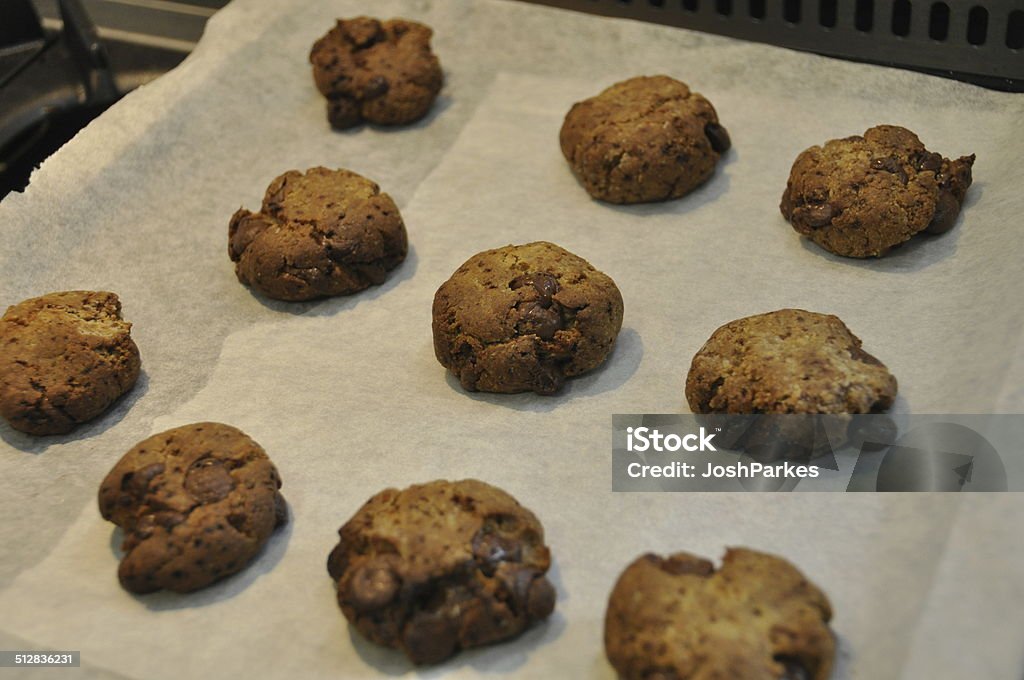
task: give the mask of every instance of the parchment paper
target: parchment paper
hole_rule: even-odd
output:
[[[691,356],[717,326],[731,319],[790,305],[839,314],[900,379],[899,410],[914,412],[1020,412],[1024,406],[1020,251],[1022,98],[919,75],[665,28],[504,2],[238,0],[213,18],[197,50],[177,70],[125,98],[42,166],[24,195],[11,195],[0,206],[0,304],[60,289],[110,289],[120,294],[143,358],[145,376],[112,413],[66,437],[32,439],[0,424],[0,646],[82,650],[83,669],[39,677],[362,678],[421,674],[426,677],[612,678],[600,644],[606,596],[621,569],[641,552],[685,550],[718,558],[728,545],[746,545],[787,556],[832,598],[840,650],[835,678],[1019,678],[1024,667],[1024,545],[1021,496],[613,494],[610,476],[611,414],[684,411],[683,384]],[[506,488],[540,516],[553,550],[559,605],[552,619],[513,642],[467,653],[422,672],[351,633],[336,605],[324,564],[338,528],[374,491],[440,477],[477,477]],[[98,516],[94,495],[104,474],[131,445],[154,432],[196,420],[218,420],[243,428],[266,448],[281,472],[293,519],[245,572],[196,594],[132,597],[116,584],[118,534]],[[429,334],[432,293],[458,265],[479,249],[549,239],[579,254],[616,279],[625,300],[625,325],[609,363],[552,398],[466,394],[434,360]],[[347,167],[376,180],[397,200],[410,232],[411,254],[385,285],[348,298],[299,305],[263,300],[237,283],[226,253],[227,219],[240,204],[255,209],[269,180],[289,168]],[[874,261],[840,260],[800,240],[776,208],[792,161],[803,148],[884,122],[906,125],[944,155],[978,154],[974,184],[957,228]],[[656,205],[617,208],[589,200],[560,155],[556,135],[569,105],[622,78],[662,72],[681,78],[713,101],[735,144],[708,184],[684,200]],[[368,14],[416,18],[433,26],[447,82],[430,118],[407,129],[331,132],[305,60],[309,47],[340,16]]]

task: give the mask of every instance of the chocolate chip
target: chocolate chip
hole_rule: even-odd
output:
[[[358,568],[349,582],[348,587],[350,597],[354,606],[361,611],[368,611],[380,608],[391,602],[398,590],[399,584],[397,577],[387,565],[372,562]]]
[[[700,400],[700,412],[705,413],[709,413],[712,411],[711,404],[717,394],[717,393],[725,381],[724,377],[719,376],[709,385],[706,392]]]
[[[811,674],[806,667],[800,660],[790,657],[777,657],[776,660],[784,666],[784,672],[780,680],[811,680]]]
[[[952,193],[948,191],[941,190],[937,198],[935,210],[931,221],[929,225],[925,230],[927,233],[935,235],[946,233],[953,227],[960,210],[960,205]]]
[[[158,475],[164,472],[164,464],[160,463],[153,463],[140,470],[128,473],[123,476],[121,482],[121,486],[122,490],[129,491],[138,496],[144,495],[148,489],[150,482]]]
[[[286,524],[288,520],[288,512],[287,503],[282,494],[278,493],[274,497],[275,513],[275,528]]]
[[[518,540],[491,532],[481,531],[474,538],[472,546],[474,555],[487,575],[493,574],[496,563],[507,561],[520,562],[522,554],[522,546]]]
[[[646,673],[643,677],[644,680],[678,680],[678,675],[672,670],[656,670]]]
[[[899,176],[902,183],[906,185],[908,178],[902,162],[895,155],[882,158],[876,158],[872,160],[871,167],[876,170],[881,170]]]
[[[527,612],[530,618],[534,620],[546,619],[553,612],[557,595],[551,583],[543,576],[538,576],[531,581],[527,596]]]
[[[527,335],[534,334],[545,340],[549,340],[553,338],[556,332],[564,328],[561,316],[556,309],[543,307],[543,303],[539,302],[526,302],[519,305],[520,319],[516,326],[517,332],[521,335]]]
[[[235,482],[220,460],[208,457],[197,460],[192,464],[185,476],[185,487],[189,494],[201,504],[207,504],[219,501],[226,497],[234,487]]]
[[[535,392],[542,395],[553,394],[559,391],[565,382],[565,376],[561,369],[556,365],[546,364],[542,364],[539,368],[535,378],[536,385],[534,389]]]
[[[716,122],[709,122],[704,126],[704,131],[714,151],[721,154],[728,150],[731,146],[731,140],[725,128]]]
[[[531,286],[537,294],[537,301],[545,308],[549,307],[552,303],[552,298],[560,289],[557,279],[553,276],[549,274],[539,273],[532,273],[519,276],[510,283],[510,288],[516,290],[525,286]]]
[[[232,261],[238,261],[244,252],[261,233],[271,226],[271,221],[258,214],[245,210],[240,210],[232,216],[229,226],[229,256]]]
[[[893,173],[895,171],[886,166],[891,166],[894,160],[892,157],[878,157],[871,160],[871,168],[875,170],[886,170]]]
[[[916,163],[917,170],[926,171],[937,172],[941,169],[943,157],[940,154],[932,152],[924,152],[918,159]]]
[[[371,99],[380,97],[388,92],[390,86],[388,80],[383,76],[377,75],[370,79],[364,91],[364,98]]]
[[[832,207],[828,202],[820,205],[810,205],[803,207],[800,211],[799,217],[804,224],[812,228],[818,228],[823,227],[831,223],[833,216],[833,211]]]
[[[440,662],[452,655],[456,649],[457,641],[457,632],[447,620],[438,614],[419,612],[406,624],[403,636],[403,645],[410,659],[417,664],[431,664]]]
[[[249,517],[245,514],[241,512],[232,512],[227,515],[226,519],[229,525],[238,532],[244,534],[248,533],[249,525],[250,527]]]
[[[515,622],[504,607],[495,607],[485,601],[477,599],[468,599],[459,605],[458,611],[460,634],[460,645],[466,648],[486,645],[507,638],[511,627]]]
[[[331,126],[336,129],[344,129],[352,127],[358,124],[362,118],[358,106],[354,100],[346,96],[339,95],[328,99],[328,119]]]
[[[336,580],[340,578],[348,568],[348,560],[343,541],[333,549],[328,558],[327,565],[327,569],[330,576]]]
[[[154,514],[153,517],[155,523],[169,531],[175,526],[185,521],[186,517],[181,513],[173,511],[162,511]]]
[[[532,620],[538,620],[548,617],[553,611],[557,595],[552,585],[544,575],[527,568],[523,568],[511,574],[511,581],[508,585],[512,592],[512,598],[514,609],[520,613],[524,613]]]
[[[552,275],[544,273],[529,273],[515,278],[509,285],[512,290],[518,290],[525,287],[531,289],[537,299],[531,300],[529,294],[524,301],[517,304],[521,317],[516,326],[518,333],[522,335],[535,334],[546,340],[550,340],[558,330],[564,329],[564,323],[553,297],[560,289],[557,279]]]

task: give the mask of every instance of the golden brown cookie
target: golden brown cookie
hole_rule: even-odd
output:
[[[623,680],[826,680],[830,674],[836,646],[828,624],[832,615],[829,599],[785,559],[747,549],[733,548],[728,550],[718,571],[710,561],[683,552],[664,557],[649,553],[637,559],[621,574],[609,598],[605,622],[605,648],[608,659]]]
[[[833,140],[802,152],[795,161],[780,206],[783,215],[797,231],[825,249],[838,255],[860,258],[881,256],[920,233],[941,234],[953,228],[972,178],[973,154],[952,160],[928,151],[913,132],[899,126],[881,125],[868,130],[862,135]]]
[[[550,550],[545,546],[543,528],[535,516],[504,491],[476,480],[448,481],[440,480],[399,490],[389,488],[375,495],[339,530],[340,542],[328,556],[328,573],[336,582],[338,603],[349,622],[372,642],[401,650],[416,664],[438,663],[461,650],[494,643],[516,636],[533,624],[551,615],[557,594],[545,575],[550,565]]]
[[[531,391],[549,395],[559,390],[566,379],[597,368],[609,355],[622,324],[623,306],[621,295],[613,281],[585,260],[547,241],[483,251],[469,259],[436,292],[433,304],[433,333],[435,354],[441,364],[450,370],[467,390],[507,393]]]
[[[560,134],[560,146],[574,173],[591,196],[604,201],[620,204],[662,201],[681,197],[703,183],[712,175],[717,161],[730,147],[730,139],[710,102],[683,83],[667,76],[661,75],[650,77],[637,77],[615,84],[596,96],[573,105],[565,118]]]
[[[120,301],[113,292],[70,291],[53,293],[27,300],[9,308],[0,321],[0,414],[17,430],[36,435],[67,433],[76,426],[99,416],[135,384],[140,372],[139,350],[130,336],[131,324],[122,318]]]
[[[355,126],[364,120],[383,125],[400,125],[417,121],[428,112],[442,86],[443,76],[439,61],[430,48],[431,29],[423,24],[403,19],[381,21],[366,16],[337,20],[336,26],[314,44],[309,56],[317,89],[328,99],[328,119],[332,126],[339,129]]]
[[[131,592],[146,593],[161,589],[182,592],[194,591],[243,569],[257,554],[275,529],[287,521],[287,512],[278,472],[262,448],[240,430],[221,423],[202,422],[175,428],[155,435],[137,444],[120,459],[101,484],[98,500],[102,516],[124,529],[123,557],[117,574],[123,587]]]
[[[717,329],[693,358],[686,382],[686,398],[693,413],[753,414],[757,413],[840,414],[876,413],[886,410],[892,405],[897,391],[897,381],[880,361],[860,348],[861,342],[838,317],[796,309],[784,309],[731,321]]]
[[[351,294],[383,282],[389,273],[405,259],[408,248],[406,230],[398,209],[389,195],[381,192],[377,184],[349,170],[315,167],[303,173],[293,170],[276,178],[267,189],[260,213],[239,209],[229,222],[229,253],[239,281],[272,298],[293,301]]]

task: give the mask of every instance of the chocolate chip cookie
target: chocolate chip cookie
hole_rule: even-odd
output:
[[[952,160],[928,151],[913,132],[899,126],[881,125],[868,130],[862,135],[833,140],[802,152],[794,162],[780,206],[781,212],[797,231],[828,251],[838,255],[857,258],[879,257],[918,234],[943,234],[954,226],[972,179],[973,154]]]
[[[591,196],[610,203],[625,204],[661,201],[678,198],[690,192],[710,178],[719,159],[731,146],[730,138],[709,101],[683,83],[666,75],[638,77],[615,84],[596,96],[573,105],[566,116],[560,133],[561,150],[576,176]]]
[[[276,178],[267,189],[260,213],[239,209],[231,218],[229,226],[229,254],[239,280],[268,297],[289,301],[297,301],[351,294],[383,282],[390,271],[405,259],[408,247],[406,230],[398,209],[389,195],[381,192],[377,184],[349,170],[316,167],[303,172],[292,170]]]
[[[829,599],[787,560],[745,548],[729,548],[718,571],[710,561],[682,552],[665,557],[648,554],[637,559],[621,574],[610,596],[605,621],[605,650],[610,662],[624,680],[826,680],[831,672],[836,645],[828,624],[832,615]]]
[[[530,391],[546,395],[560,390],[565,378],[582,374],[599,366],[610,353],[622,323],[623,304],[620,292],[611,278],[591,266],[587,261],[549,242],[504,247],[476,254],[463,264],[436,292],[433,304],[433,334],[435,354],[441,364],[450,370],[467,390],[506,393]]]
[[[24,301],[9,308],[0,321],[0,413],[15,429],[35,435],[68,433],[77,425],[97,417],[134,386],[140,373],[140,352],[130,336],[131,324],[122,318],[120,301],[113,292],[69,291],[52,293]]]
[[[337,600],[347,620],[372,642],[401,650],[416,664],[438,663],[463,649],[494,643],[516,636],[534,623],[548,617],[554,609],[556,592],[545,576],[550,564],[550,550],[545,546],[543,528],[535,516],[504,491],[476,480],[448,481],[439,480],[398,490],[389,488],[375,495],[339,530],[340,542],[328,556],[328,572],[337,585]]]
[[[123,588],[139,594],[164,589],[182,593],[196,590],[243,569],[257,554],[275,529],[286,522],[287,512],[278,472],[262,448],[240,430],[222,423],[202,422],[171,429],[144,440],[127,452],[104,479],[98,493],[101,515],[124,530],[123,557],[117,573]]]
[[[430,47],[431,29],[423,24],[399,18],[383,21],[368,17],[337,20],[336,26],[314,44],[309,56],[317,89],[328,99],[327,117],[332,127],[339,129],[353,127],[364,120],[383,125],[400,125],[417,121],[428,112],[442,86],[443,77],[440,64]]]
[[[694,357],[686,381],[686,398],[693,413],[753,414],[757,413],[838,414],[859,414],[883,412],[891,406],[897,391],[897,380],[878,359],[861,349],[861,342],[838,317],[796,309],[784,309],[729,322],[717,329]]]

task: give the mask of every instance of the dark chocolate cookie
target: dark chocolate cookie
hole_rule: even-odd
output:
[[[832,615],[829,599],[785,559],[747,549],[729,548],[718,571],[710,561],[682,552],[664,558],[650,553],[635,560],[620,576],[610,596],[605,621],[605,648],[608,659],[624,680],[826,680],[831,672],[836,645],[828,624]]]
[[[535,516],[504,491],[474,479],[454,482],[440,480],[399,490],[388,489],[373,496],[339,531],[341,540],[330,554],[327,565],[330,576],[337,582],[337,600],[347,620],[372,642],[401,650],[416,664],[437,663],[463,649],[494,643],[516,636],[537,621],[547,618],[554,609],[556,592],[545,576],[550,564],[549,550],[544,544],[543,528]]]
[[[142,441],[125,454],[105,478],[98,492],[101,515],[124,530],[123,557],[117,574],[123,587],[131,592],[146,593],[162,589],[178,592],[195,591],[244,568],[257,554],[277,526],[284,524],[288,516],[278,473],[262,448],[240,430],[224,424],[204,422],[171,429]]]
[[[928,151],[913,132],[899,126],[883,125],[868,129],[863,135],[833,140],[802,152],[795,161],[780,206],[783,215],[797,231],[828,251],[843,256],[860,258],[881,256],[920,233],[941,234],[950,230],[954,225],[972,178],[973,155],[952,160]]]
[[[861,342],[838,317],[795,309],[784,309],[731,321],[717,329],[694,357],[686,381],[686,398],[693,413],[752,414],[756,413],[841,414],[875,413],[887,410],[892,404],[897,391],[897,380],[878,359],[861,349]]]
[[[383,125],[401,125],[416,121],[427,113],[441,88],[443,77],[439,61],[430,48],[431,29],[423,24],[403,19],[382,21],[366,16],[350,19],[339,19],[335,27],[315,43],[310,54],[316,86],[328,100],[328,120],[334,128],[342,129],[354,126],[364,120]]]
[[[315,167],[303,173],[294,170],[277,177],[267,189],[261,210],[257,214],[241,208],[232,216],[229,226],[229,253],[240,281],[269,297],[289,301],[299,301],[331,296],[348,295],[383,282],[390,271],[404,260],[408,248],[406,230],[399,211],[389,195],[381,192],[377,184],[351,171]]]
[[[135,385],[140,372],[140,354],[130,335],[131,324],[122,318],[120,300],[111,292],[70,291],[53,293],[27,300],[9,308],[0,321],[0,414],[17,430],[36,435],[67,433],[79,424],[97,417]]]
[[[710,102],[698,93],[691,92],[686,84],[664,75],[649,77],[637,77],[615,84],[596,96],[575,104],[566,116],[560,134],[561,148],[573,171],[591,196],[607,202],[621,204],[663,201],[683,196],[705,182],[713,173],[717,160],[731,147],[730,139]]]
[[[467,390],[508,393],[530,391],[548,395],[560,389],[565,378],[582,374],[600,365],[611,351],[622,323],[623,301],[614,281],[579,257],[547,241],[485,251],[470,258],[436,292],[433,304],[433,333],[435,353],[440,363],[450,370]]]

